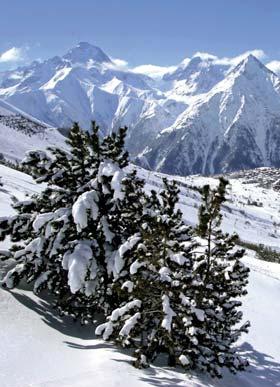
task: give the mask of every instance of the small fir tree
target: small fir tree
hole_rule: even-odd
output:
[[[98,127],[93,123],[92,133],[83,132],[76,123],[70,133],[68,141],[69,151],[53,148],[49,150],[50,154],[40,151],[31,151],[24,161],[24,165],[37,182],[47,184],[40,195],[35,195],[28,200],[14,204],[17,215],[1,220],[0,228],[2,241],[8,234],[15,243],[10,250],[17,263],[13,270],[9,271],[2,282],[5,287],[13,288],[24,278],[35,285],[33,287],[35,294],[46,288],[56,295],[56,304],[60,312],[70,314],[75,317],[80,317],[84,320],[91,316],[97,307],[103,310],[110,309],[110,299],[112,295],[110,290],[114,253],[127,236],[128,231],[124,229],[126,223],[121,221],[120,209],[122,200],[127,200],[122,189],[122,180],[125,176],[123,170],[128,164],[128,154],[124,150],[124,141],[126,128],[121,128],[118,132],[106,137],[101,141],[98,135]]]
[[[136,359],[134,364],[138,367],[145,367],[157,357],[160,352],[168,353],[168,361],[171,366],[182,361],[182,347],[179,334],[195,310],[185,307],[190,301],[187,296],[192,279],[191,265],[192,259],[191,253],[194,243],[190,234],[190,228],[185,225],[182,219],[182,213],[175,207],[178,201],[178,189],[175,183],[170,183],[164,179],[164,189],[158,197],[154,190],[148,198],[143,215],[139,232],[132,236],[122,248],[125,252],[123,256],[124,263],[121,275],[115,284],[115,290],[123,295],[123,302],[115,309],[106,322],[96,329],[96,334],[102,334],[104,339],[113,339],[123,346],[131,346],[136,348]]]
[[[249,326],[248,322],[238,327],[243,314],[236,309],[242,304],[236,298],[246,294],[245,288],[248,276],[248,269],[239,261],[245,251],[234,249],[235,237],[222,234],[219,228],[221,221],[221,205],[224,201],[227,182],[222,179],[217,189],[211,190],[209,186],[204,187],[202,191],[203,203],[200,210],[200,221],[197,231],[200,235],[195,242],[189,230],[182,221],[182,214],[174,209],[178,199],[178,191],[175,185],[165,181],[165,190],[161,192],[160,197],[153,191],[147,200],[140,230],[123,247],[123,270],[120,277],[115,284],[116,291],[120,293],[121,303],[108,318],[107,322],[97,327],[96,333],[106,339],[112,339],[121,346],[136,347],[134,366],[144,367],[154,360],[161,351],[167,353],[169,365],[181,364],[187,369],[197,369],[221,377],[221,367],[227,367],[233,372],[244,369],[248,363],[237,354],[233,346],[242,332],[246,332]]]
[[[203,311],[203,317],[193,332],[194,344],[190,352],[193,365],[200,370],[209,372],[213,376],[221,376],[221,367],[227,367],[233,372],[244,369],[248,364],[247,360],[240,357],[233,346],[242,333],[248,331],[249,321],[239,325],[242,319],[242,312],[237,308],[241,306],[240,297],[247,293],[245,288],[248,283],[248,274],[249,270],[241,261],[245,250],[236,248],[237,235],[223,234],[220,228],[222,218],[221,207],[225,201],[226,189],[228,181],[221,177],[217,188],[211,189],[208,184],[201,189],[202,203],[199,212],[199,223],[196,231],[201,239],[201,246],[197,252],[194,267],[193,299],[197,307]]]

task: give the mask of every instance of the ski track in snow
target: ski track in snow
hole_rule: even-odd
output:
[[[239,342],[240,350],[248,355],[251,365],[248,370],[235,376],[225,371],[223,380],[218,380],[195,374],[186,374],[179,368],[175,370],[158,365],[146,370],[137,370],[130,365],[131,358],[127,352],[120,351],[110,344],[94,338],[94,326],[81,327],[77,324],[73,324],[69,318],[60,319],[51,308],[47,299],[37,297],[25,287],[10,292],[0,289],[0,387],[9,387],[139,387],[150,386],[169,387],[173,386],[196,387],[208,386],[213,387],[280,387],[280,332],[279,328],[280,306],[279,298],[280,290],[280,265],[261,261],[255,258],[253,252],[249,252],[244,260],[251,270],[247,296],[243,300],[244,320],[249,319],[252,325],[248,335],[244,335]],[[4,184],[0,189],[0,217],[13,213],[11,206],[11,195],[23,200],[26,192],[32,193],[40,191],[40,187],[35,185],[30,177],[6,167],[0,165],[0,175]],[[195,191],[186,190],[192,198],[185,196],[180,198],[183,211],[191,223],[195,223],[196,211],[194,204],[198,204],[198,197]],[[264,200],[267,194],[263,193],[264,205],[261,209],[257,208],[258,220],[249,227],[262,227],[270,217],[272,211],[276,212],[271,206],[275,198]],[[242,186],[239,182],[233,182],[233,202],[229,205],[238,207],[237,192],[241,196],[249,190],[249,195],[261,193],[252,185],[241,192]],[[158,178],[154,175],[149,188],[159,189]],[[230,228],[233,220],[227,217],[231,214],[225,211],[226,217],[225,228]],[[197,184],[206,182],[205,178],[192,178]],[[245,211],[253,208],[241,205]],[[147,174],[145,170],[139,170],[140,174]],[[256,239],[256,233],[249,236]],[[182,205],[190,200],[188,205]],[[268,237],[264,240],[269,243]]]

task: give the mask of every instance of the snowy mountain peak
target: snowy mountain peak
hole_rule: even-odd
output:
[[[233,68],[231,72],[234,73],[243,74],[258,75],[262,72],[266,74],[273,75],[277,76],[258,60],[254,55],[250,54],[242,60],[237,66]]]
[[[219,73],[221,73],[221,78],[219,75],[219,79],[223,78],[225,70],[226,70],[230,67],[227,65],[223,65],[215,63],[215,57],[211,55],[207,55],[202,53],[197,53],[190,59],[184,59],[174,71],[164,75],[163,79],[167,81],[174,80],[178,81],[181,80],[190,80],[190,78],[195,78],[201,74],[205,75],[205,73],[210,73],[210,77],[213,72],[214,78]]]
[[[206,93],[214,86],[225,77],[225,75],[229,68],[229,65],[219,64],[215,62],[215,57],[201,53],[197,53],[189,60],[185,60],[172,72],[164,75],[163,80],[168,82],[172,81],[173,83],[170,97],[183,96],[191,96],[199,94]]]
[[[194,57],[189,60],[183,60],[176,69],[172,72],[168,73],[163,76],[163,79],[167,81],[174,80],[178,81],[179,80],[186,79],[193,73],[198,70],[199,65],[201,64],[202,60],[201,58],[197,56],[198,57]]]
[[[251,54],[244,59],[208,92],[202,95],[180,115],[172,126],[162,131],[156,142],[151,147],[151,151],[144,154],[151,168],[164,172],[183,175],[195,173],[211,174],[258,167],[259,166],[273,166],[280,167],[279,147],[280,143],[280,79]],[[205,91],[207,86],[205,74],[202,70],[195,84]],[[192,77],[192,82],[196,78]],[[200,83],[203,78],[204,83]]]
[[[186,73],[184,74],[187,75],[193,73],[200,70],[199,69],[204,66],[202,65],[207,65],[207,60],[204,61],[200,56],[193,56],[195,57],[191,58],[189,62],[185,65],[186,61],[183,61],[181,67],[185,69]]]
[[[92,61],[100,63],[112,63],[109,57],[98,47],[86,42],[80,42],[77,46],[69,50],[63,57],[65,59],[71,62],[72,63],[88,63],[86,62]]]

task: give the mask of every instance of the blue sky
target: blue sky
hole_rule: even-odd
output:
[[[125,59],[131,67],[150,63],[166,66],[175,64],[199,51],[212,53],[221,57],[231,57],[252,49],[262,49],[270,59],[280,59],[280,0],[98,0],[50,0],[46,1],[32,0],[9,0],[1,3],[0,46],[0,68],[4,69],[36,59],[42,59],[62,54],[80,41],[87,41],[100,47],[110,56]]]

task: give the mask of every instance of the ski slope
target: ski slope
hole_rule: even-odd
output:
[[[67,318],[61,320],[51,308],[48,299],[34,296],[32,292],[26,287],[8,292],[0,288],[0,387],[7,387],[131,387],[157,386],[164,387],[178,386],[191,387],[200,387],[204,386],[215,387],[271,387],[280,386],[280,331],[279,327],[280,307],[279,297],[280,293],[280,265],[260,261],[254,257],[254,253],[248,252],[245,262],[251,269],[248,294],[243,301],[244,319],[249,319],[252,325],[249,334],[242,337],[239,344],[241,351],[245,352],[251,363],[249,370],[234,376],[225,371],[223,380],[216,380],[196,374],[185,374],[182,370],[163,367],[159,364],[146,370],[137,370],[131,366],[129,353],[120,351],[113,346],[94,338],[94,326],[81,327]],[[4,186],[0,188],[0,216],[14,213],[11,206],[12,195],[23,199],[26,193],[38,192],[41,188],[34,184],[31,178],[25,174],[0,165],[0,173]],[[277,211],[271,208],[274,200],[273,193],[267,190],[263,195],[263,207],[257,207],[261,212],[253,211],[250,215],[251,227],[256,233],[261,231],[264,224],[269,228],[271,224],[265,223],[270,217],[270,211],[277,215]],[[190,222],[195,222],[196,206],[199,200],[194,191],[187,187],[180,199],[180,205]],[[235,191],[234,182],[230,205],[233,208],[239,208],[238,199],[245,205],[241,207],[244,212],[251,210],[251,206],[245,207],[246,199],[239,199],[248,191],[251,196],[256,191],[256,187],[246,185],[246,191],[241,181]],[[148,180],[148,189],[155,188],[159,189],[159,177],[140,169]],[[193,185],[205,183],[204,178],[191,177]],[[223,227],[230,229],[231,221],[225,221]],[[240,213],[234,215],[241,223]],[[231,214],[230,210],[225,209],[225,215]],[[271,241],[267,237],[266,242]]]

